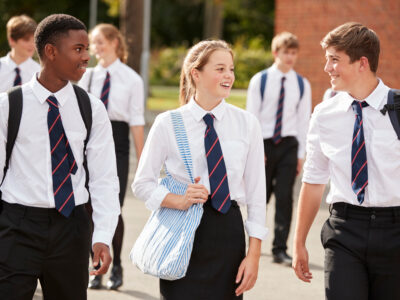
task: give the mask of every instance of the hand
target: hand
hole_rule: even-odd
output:
[[[208,198],[208,191],[205,187],[205,186],[197,183],[200,181],[200,177],[196,177],[195,180],[194,178],[195,182],[194,184],[189,184],[185,194],[182,200],[181,210],[186,210],[193,204],[206,202]]]
[[[299,158],[297,163],[296,176],[300,174],[302,170],[303,163],[303,159],[301,159]]]
[[[267,157],[264,153],[264,165],[268,164],[267,163]]]
[[[93,246],[93,266],[95,267],[99,265],[101,259],[102,264],[101,265],[101,266],[98,270],[94,270],[90,272],[90,275],[102,275],[106,273],[112,260],[110,253],[109,247],[106,244],[102,243],[95,243]]]
[[[311,282],[312,277],[312,273],[309,271],[308,258],[308,252],[305,246],[296,246],[294,250],[294,252],[292,266],[295,272],[297,277],[301,280],[305,282]]]
[[[237,297],[246,291],[247,291],[253,288],[256,282],[258,274],[259,260],[259,256],[255,256],[247,255],[240,265],[238,271],[236,278],[236,283],[237,283],[241,282],[239,286],[236,290],[235,293]]]

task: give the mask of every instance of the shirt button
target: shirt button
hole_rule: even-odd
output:
[[[372,220],[375,220],[376,218],[375,214],[372,214],[371,217]]]

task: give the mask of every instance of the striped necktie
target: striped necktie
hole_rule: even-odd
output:
[[[352,107],[355,114],[355,120],[353,136],[352,147],[352,154],[351,158],[352,166],[352,188],[357,197],[359,203],[362,204],[364,200],[365,189],[368,184],[368,176],[367,159],[363,129],[362,108],[368,106],[368,102],[361,102],[356,100],[352,102]]]
[[[285,77],[282,77],[281,82],[281,86],[279,98],[277,111],[276,114],[276,119],[274,131],[272,139],[273,139],[274,144],[277,144],[281,142],[282,136],[281,137],[282,121],[283,109],[285,93],[284,85]]]
[[[20,70],[17,66],[15,69],[16,75],[14,81],[13,86],[17,86],[22,84],[22,82],[20,74]]]
[[[110,88],[110,75],[108,71],[107,71],[105,80],[104,81],[101,93],[101,97],[100,98],[104,104],[107,109],[108,107],[109,96]]]
[[[210,114],[206,114],[203,119],[207,126],[204,139],[205,145],[205,149],[207,160],[211,193],[211,203],[212,207],[223,214],[227,213],[231,205],[230,193],[229,190],[227,174],[222,151],[217,134],[213,126],[214,116]]]
[[[334,97],[337,93],[336,91],[332,90],[331,90],[330,94],[330,98]]]
[[[51,151],[52,170],[53,188],[56,209],[67,218],[71,213],[75,206],[74,195],[71,178],[71,174],[75,174],[77,170],[76,162],[63,127],[63,126],[57,100],[54,96],[51,96],[46,100],[49,105],[48,116],[47,120]]]

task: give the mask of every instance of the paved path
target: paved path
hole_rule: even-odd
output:
[[[260,262],[258,281],[253,289],[245,294],[245,300],[277,300],[300,299],[324,299],[323,249],[320,240],[320,231],[323,223],[326,219],[328,215],[328,207],[323,203],[317,218],[312,227],[309,235],[307,244],[309,251],[311,269],[314,278],[312,283],[308,284],[300,281],[296,278],[292,269],[281,265],[272,263],[271,246],[273,234],[274,202],[273,198],[267,209],[267,225],[270,230],[268,237],[263,243],[262,248],[262,256]],[[122,262],[124,269],[124,284],[119,291],[98,290],[100,291],[89,290],[88,295],[88,300],[131,300],[135,299],[148,300],[154,300],[159,299],[159,293],[158,280],[150,276],[142,274],[137,268],[130,263],[129,254],[131,248],[137,236],[147,220],[149,213],[142,202],[134,198],[130,188],[129,187],[123,209],[123,214],[125,222],[125,234],[122,255]],[[289,239],[289,253],[292,254],[292,245],[294,221]],[[40,286],[33,299],[37,300],[41,299]],[[295,194],[298,195],[300,183],[297,181]],[[133,179],[133,172],[130,173],[129,186]],[[136,162],[132,161],[132,171]],[[106,282],[107,276],[102,279]],[[296,216],[296,208],[293,215]],[[244,217],[246,213],[242,210]]]

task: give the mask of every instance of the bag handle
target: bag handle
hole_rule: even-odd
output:
[[[179,111],[175,110],[170,112],[171,119],[173,126],[174,132],[180,154],[185,166],[185,168],[189,176],[191,182],[194,183],[193,172],[193,167],[191,154],[187,136],[186,131],[183,120],[182,115]]]

